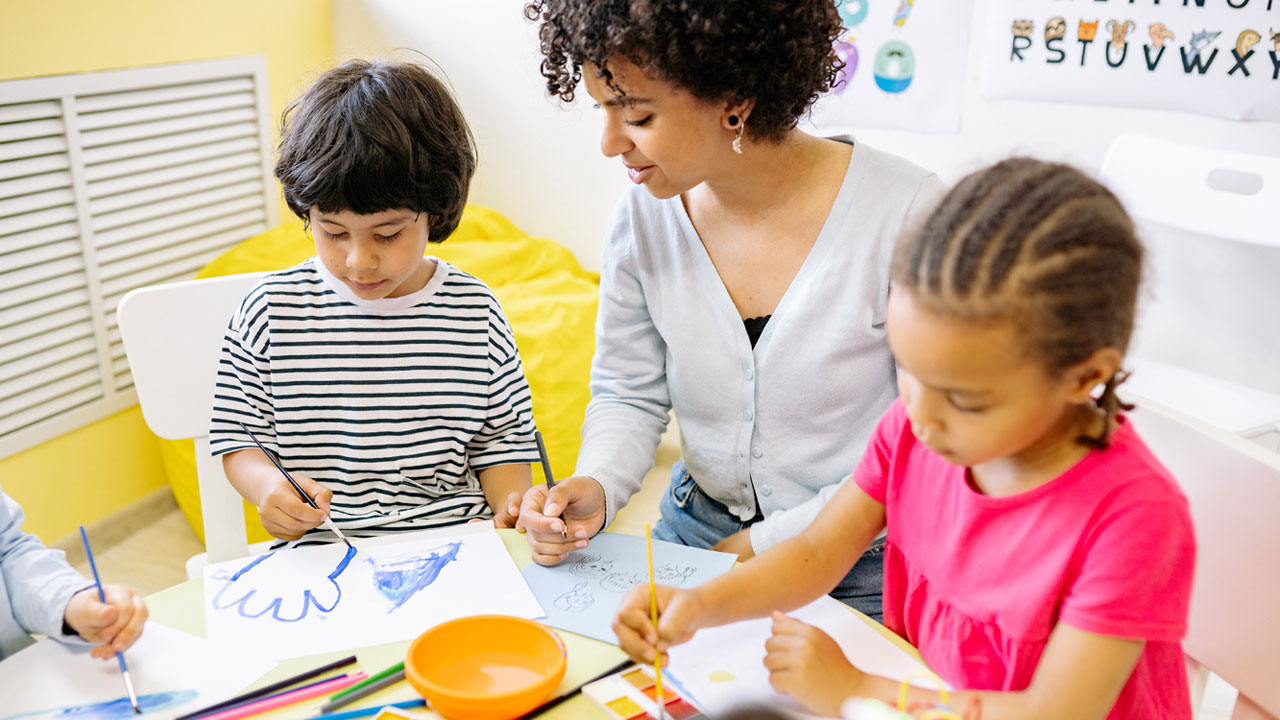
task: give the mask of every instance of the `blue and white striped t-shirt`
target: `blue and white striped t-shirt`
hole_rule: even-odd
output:
[[[285,468],[319,481],[334,492],[330,515],[340,528],[356,537],[422,529],[492,516],[475,472],[493,466],[537,462],[530,392],[510,327],[492,291],[482,281],[438,259],[434,275],[422,290],[403,297],[370,301],[359,298],[314,257],[296,266],[264,277],[246,297],[229,325],[222,349],[210,429],[210,447],[215,456],[255,446],[237,423],[243,422],[278,457]],[[311,533],[332,537],[322,526]]]

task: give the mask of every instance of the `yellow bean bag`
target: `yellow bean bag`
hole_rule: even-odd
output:
[[[497,212],[468,204],[455,233],[442,244],[431,244],[427,251],[482,279],[493,289],[512,326],[532,392],[535,421],[544,436],[554,473],[560,478],[572,473],[580,445],[580,429],[589,397],[588,378],[594,346],[594,328],[599,276],[584,270],[568,250],[550,239],[529,237]],[[290,221],[240,243],[208,264],[196,277],[209,277],[290,267],[315,254],[315,246],[299,220]],[[197,534],[204,540],[192,441],[162,441],[162,460],[176,499]],[[270,539],[253,507],[246,502],[246,521],[250,543]],[[543,481],[541,467],[534,466],[534,482]]]

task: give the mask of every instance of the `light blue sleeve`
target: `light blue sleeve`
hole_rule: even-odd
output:
[[[771,514],[751,527],[750,539],[754,554],[758,554],[783,541],[799,534],[812,522],[844,483],[848,480],[847,476],[840,481],[824,487],[811,498],[789,509]],[[935,175],[931,174],[922,180],[910,204],[906,209],[901,227],[903,232],[911,231],[921,226],[951,188]],[[884,267],[883,286],[887,293],[889,264]],[[854,467],[847,470],[852,473]]]
[[[606,529],[619,511],[640,488],[645,473],[652,467],[655,453],[668,420],[671,406],[666,373],[666,344],[654,324],[646,301],[643,282],[636,260],[634,209],[625,194],[613,215],[604,249],[596,327],[596,345],[590,379],[591,399],[586,410],[576,474],[596,478],[606,491]]]
[[[70,639],[62,633],[65,608],[73,594],[94,585],[67,564],[63,551],[46,548],[37,537],[21,530],[24,515],[17,502],[0,491],[0,571],[8,604],[19,629],[26,633],[39,633],[60,639]],[[0,613],[0,623],[10,623],[7,613]],[[3,629],[6,636],[13,631],[11,627]]]

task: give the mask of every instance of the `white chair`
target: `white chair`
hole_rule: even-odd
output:
[[[220,459],[210,456],[208,436],[216,373],[224,334],[230,320],[248,290],[266,273],[252,273],[133,289],[121,299],[116,315],[145,422],[154,434],[167,439],[194,439],[206,552],[187,561],[188,578],[200,577],[204,565],[249,555],[241,498],[228,482]]]
[[[1125,389],[1226,429],[1275,446],[1280,412],[1280,320],[1275,310],[1280,303],[1280,230],[1277,226],[1277,210],[1280,206],[1280,158],[1212,149],[1132,134],[1119,136],[1109,148],[1100,175],[1133,215],[1148,252],[1148,272],[1131,352],[1137,370]]]
[[[1210,669],[1240,691],[1231,720],[1277,720],[1280,716],[1280,612],[1277,605],[1280,589],[1280,457],[1248,441],[1166,407],[1147,401],[1128,416],[1148,446],[1178,481],[1190,504],[1198,547],[1188,633],[1183,645],[1193,677],[1193,698],[1197,703]]]

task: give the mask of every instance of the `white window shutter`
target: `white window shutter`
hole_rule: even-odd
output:
[[[135,404],[136,398],[114,315],[119,298],[136,287],[187,279],[224,250],[278,222],[271,171],[272,135],[266,99],[265,60],[259,56],[156,67],[0,82],[0,457],[7,456]]]

